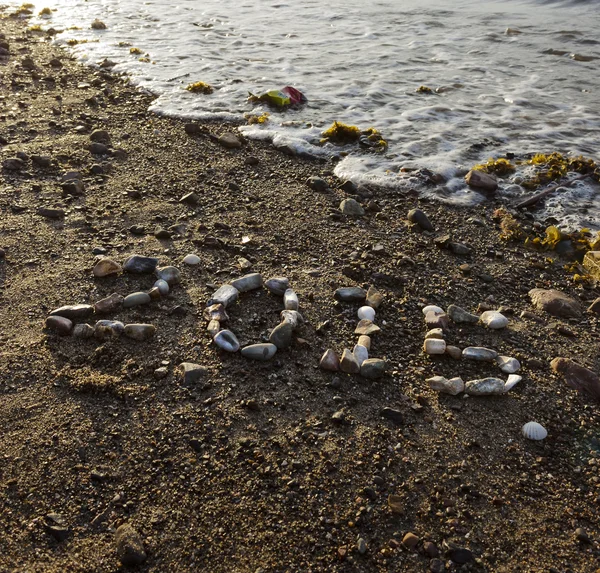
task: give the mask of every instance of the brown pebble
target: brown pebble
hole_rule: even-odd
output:
[[[412,550],[417,546],[420,540],[414,533],[410,532],[408,532],[403,538],[402,543],[407,549]]]
[[[57,332],[60,336],[66,336],[70,335],[73,328],[73,324],[72,321],[62,316],[55,315],[53,316],[49,316],[46,320],[46,327]]]

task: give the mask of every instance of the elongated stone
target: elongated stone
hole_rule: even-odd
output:
[[[374,286],[370,286],[367,292],[366,299],[366,304],[374,309],[378,309],[384,301],[384,297]]]
[[[171,266],[167,266],[155,269],[155,274],[157,278],[165,281],[171,287],[181,282],[181,271],[177,267]]]
[[[433,232],[434,228],[427,216],[422,210],[418,209],[413,209],[408,213],[407,217],[410,222],[418,225],[421,229],[426,231]]]
[[[221,329],[221,325],[219,321],[217,320],[210,320],[207,327],[207,330],[213,339],[218,333]]]
[[[153,257],[149,257],[138,255],[132,255],[125,260],[123,268],[126,272],[141,274],[154,272],[158,264],[158,259]]]
[[[156,327],[151,324],[134,324],[125,324],[124,331],[124,335],[129,338],[139,341],[143,341],[153,337],[156,331]]]
[[[228,352],[236,352],[240,349],[240,345],[238,340],[234,333],[229,330],[222,330],[216,334],[213,339],[216,345],[220,348]]]
[[[149,303],[151,300],[150,294],[143,292],[136,292],[128,295],[124,298],[123,305],[124,308],[128,308],[145,304]]]
[[[46,326],[47,328],[56,332],[62,336],[66,336],[70,335],[73,328],[73,322],[67,318],[60,316],[56,315],[54,316],[49,316],[46,320]]]
[[[291,324],[287,322],[283,322],[276,326],[272,331],[269,338],[270,342],[274,344],[278,349],[288,348],[292,342],[292,338],[293,328]]]
[[[456,323],[466,323],[475,324],[479,321],[480,317],[478,315],[472,314],[460,307],[456,305],[449,305],[447,311],[448,316]]]
[[[90,316],[94,313],[94,307],[90,305],[86,304],[81,304],[77,305],[73,305],[63,306],[52,311],[50,313],[51,316],[61,316],[69,319],[73,321],[78,320],[84,320]]]
[[[123,305],[124,298],[117,293],[114,293],[109,296],[96,302],[94,306],[95,312],[98,314],[107,314],[117,310]]]
[[[355,334],[371,336],[376,333],[380,332],[381,330],[377,325],[373,324],[373,322],[369,320],[360,320],[354,332]]]
[[[250,345],[242,348],[241,352],[243,357],[247,358],[260,361],[266,361],[270,360],[274,356],[277,351],[277,347],[271,343],[260,343],[258,344]]]
[[[369,357],[368,350],[366,347],[357,344],[354,347],[352,352],[356,359],[360,367]]]
[[[370,379],[377,379],[383,376],[385,372],[387,365],[386,361],[376,358],[369,358],[362,363],[361,369],[360,373],[362,377]]]
[[[88,339],[94,336],[94,328],[88,324],[84,323],[80,323],[75,325],[73,329],[73,337],[83,339]]]
[[[505,384],[503,380],[497,378],[489,377],[484,379],[472,380],[465,383],[465,392],[470,395],[478,396],[500,394],[504,393]]]
[[[212,296],[208,304],[212,305],[220,303],[226,308],[237,299],[239,295],[239,291],[231,285],[226,284],[220,287]]]
[[[480,319],[481,323],[490,329],[495,330],[505,328],[509,324],[509,320],[503,315],[499,312],[495,311],[486,311],[482,313]]]
[[[367,350],[370,350],[371,346],[371,339],[369,336],[365,335],[360,335],[358,341],[358,345],[364,346]]]
[[[203,313],[204,318],[209,321],[214,320],[221,322],[228,322],[229,318],[222,303],[218,303],[210,306],[205,309]]]
[[[516,359],[511,357],[503,356],[498,356],[496,360],[498,365],[502,371],[507,374],[513,374],[519,370],[521,366],[520,362]]]
[[[444,310],[440,307],[435,305],[426,305],[422,310],[423,315],[425,316],[429,313],[432,312],[435,314],[444,314]]]
[[[297,294],[291,289],[287,289],[284,294],[284,298],[283,300],[284,304],[284,308],[287,310],[297,311],[299,307],[299,302]]]
[[[239,278],[232,281],[230,284],[240,292],[246,292],[260,288],[263,284],[262,276],[258,273],[251,273]]]
[[[462,350],[462,357],[465,359],[480,361],[484,361],[491,362],[495,361],[499,354],[494,350],[483,347],[468,347]]]
[[[96,322],[94,329],[94,334],[97,339],[104,340],[114,338],[118,338],[122,334],[124,330],[124,324],[119,321],[105,320],[101,320]]]
[[[441,355],[445,353],[446,349],[446,344],[445,340],[439,339],[430,338],[425,340],[423,348],[424,352],[429,355]]]
[[[283,310],[280,315],[282,322],[286,322],[292,325],[292,328],[295,330],[304,323],[304,319],[302,315],[298,311],[290,310]]]
[[[357,287],[343,287],[336,290],[333,297],[337,300],[345,302],[363,302],[366,298],[367,292],[363,288]]]
[[[465,384],[461,377],[456,377],[449,380],[441,376],[436,376],[426,380],[430,387],[430,388],[436,391],[452,395],[456,395],[464,391],[465,387]]]
[[[350,350],[344,349],[340,363],[340,371],[351,374],[358,374],[360,371],[360,366],[356,358]]]
[[[271,293],[279,296],[283,296],[285,292],[289,287],[289,282],[288,278],[284,277],[274,277],[269,279],[265,282],[265,286]]]
[[[336,354],[332,349],[327,349],[321,358],[319,366],[322,369],[329,371],[338,371],[340,366],[340,362]]]
[[[108,258],[102,258],[94,265],[93,272],[94,276],[100,278],[117,274],[122,271],[122,267],[116,262]]]

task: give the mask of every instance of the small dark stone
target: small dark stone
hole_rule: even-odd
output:
[[[167,240],[171,238],[172,234],[171,232],[165,229],[161,228],[159,228],[154,232],[154,236],[158,239],[163,240]]]
[[[63,194],[68,195],[72,195],[76,196],[83,195],[85,190],[84,185],[82,181],[77,179],[73,179],[65,182],[61,184],[62,190],[63,190]]]
[[[402,413],[398,410],[386,407],[380,411],[381,416],[391,421],[397,425],[403,425],[404,422]]]
[[[47,532],[59,542],[66,540],[70,533],[68,528],[60,526],[54,525],[46,525]]]
[[[199,124],[193,123],[187,123],[184,125],[184,129],[186,133],[191,135],[200,133],[200,128]]]
[[[327,183],[324,179],[314,176],[309,177],[306,183],[311,189],[317,192],[324,192],[328,191],[329,187]]]
[[[199,439],[193,438],[189,440],[189,444],[192,449],[197,452],[201,452],[202,450],[202,443]]]
[[[105,155],[109,154],[109,148],[104,144],[95,142],[90,145],[88,149],[89,149],[90,153],[96,155]]]
[[[348,194],[353,195],[357,193],[358,191],[358,187],[352,182],[353,181],[347,180],[340,185],[340,189],[344,191]]]
[[[592,544],[592,541],[585,530],[582,528],[577,528],[575,531],[575,536],[578,541],[582,543],[588,544]]]
[[[259,160],[257,157],[253,156],[249,156],[245,159],[244,163],[249,166],[255,166],[259,164]]]
[[[451,560],[458,564],[465,564],[473,561],[474,559],[472,552],[467,549],[463,548],[458,548],[451,551],[449,556]]]
[[[141,225],[134,225],[129,228],[130,232],[135,235],[145,235],[146,233],[146,228]]]
[[[190,192],[182,197],[180,200],[181,203],[187,204],[193,206],[197,205],[199,201],[198,197],[194,192]]]
[[[158,259],[153,257],[147,257],[139,255],[132,255],[125,260],[123,268],[126,272],[137,273],[153,273],[158,264]]]
[[[43,217],[51,219],[59,219],[65,217],[65,211],[61,209],[41,207],[36,212]]]
[[[111,141],[111,138],[109,134],[106,130],[94,130],[90,135],[90,141],[102,144],[106,146],[110,145]]]
[[[48,168],[51,166],[52,162],[51,158],[47,156],[33,155],[31,159],[33,164],[41,168]]]
[[[125,566],[133,566],[138,565],[145,561],[146,557],[142,539],[138,532],[130,524],[123,524],[117,529],[115,538],[117,549],[117,555],[121,562]]]
[[[25,162],[18,158],[10,158],[3,161],[2,165],[5,170],[12,171],[18,171],[22,170],[25,166]]]
[[[422,210],[418,209],[414,209],[408,212],[408,220],[412,223],[418,225],[421,229],[426,231],[433,232],[434,228],[427,216]]]

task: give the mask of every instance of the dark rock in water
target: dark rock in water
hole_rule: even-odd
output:
[[[324,192],[328,191],[329,187],[328,183],[323,179],[319,177],[313,176],[309,177],[306,183],[311,189],[317,192]]]
[[[381,416],[391,421],[397,425],[403,425],[404,421],[402,413],[398,410],[389,407],[385,407],[380,412]]]
[[[137,255],[132,255],[126,259],[123,268],[126,271],[132,273],[150,273],[154,272],[158,264],[158,259],[153,257],[149,257]]]
[[[586,368],[567,358],[559,358],[552,360],[551,365],[552,369],[557,373],[562,375],[565,379],[568,385],[581,392],[586,392],[600,402],[600,379],[593,371]]]
[[[64,306],[54,310],[49,314],[52,316],[61,316],[67,318],[71,320],[83,320],[91,316],[94,312],[94,307],[90,305],[86,304],[80,304],[78,305],[72,305]]]
[[[408,220],[412,223],[417,224],[422,230],[433,232],[434,228],[427,216],[422,210],[418,209],[414,209],[408,212]]]
[[[577,318],[581,316],[582,310],[580,303],[561,292],[556,290],[548,290],[536,288],[529,291],[529,295],[535,307],[548,313],[554,316],[565,318]]]
[[[116,530],[115,539],[117,550],[117,555],[119,559],[124,566],[134,566],[143,563],[146,559],[146,554],[141,536],[130,524],[123,524]]]
[[[498,183],[496,178],[481,171],[475,170],[471,170],[465,177],[466,183],[471,187],[480,189],[488,191],[495,191],[498,187]]]

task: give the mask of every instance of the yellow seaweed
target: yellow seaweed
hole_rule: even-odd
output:
[[[500,158],[496,159],[490,158],[486,163],[482,164],[475,165],[472,169],[490,174],[495,174],[500,176],[504,176],[515,171],[515,167],[509,160],[504,158]]]
[[[200,81],[196,82],[188,85],[185,89],[193,93],[201,93],[207,95],[212,94],[214,90],[212,86],[207,83]]]

